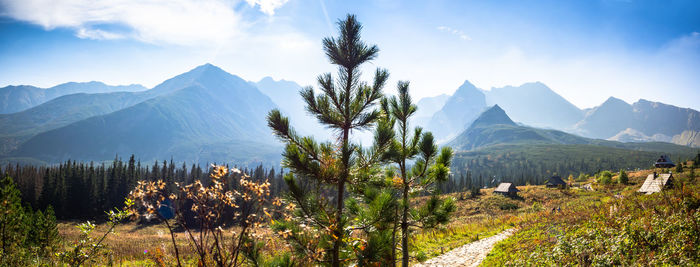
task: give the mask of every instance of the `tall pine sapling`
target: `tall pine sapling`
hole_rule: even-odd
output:
[[[421,192],[436,193],[435,183],[447,181],[452,155],[452,149],[446,146],[438,153],[438,148],[431,133],[422,131],[420,127],[409,129],[409,118],[416,112],[417,108],[413,103],[408,92],[409,82],[398,82],[398,95],[382,101],[382,107],[396,122],[395,128],[397,132],[389,153],[391,161],[398,165],[399,175],[395,178],[400,185],[402,198],[400,215],[402,266],[408,266],[409,260],[409,241],[411,228],[416,222],[425,227],[433,227],[438,224],[448,222],[450,213],[454,210],[454,202],[450,198],[442,200],[435,193],[425,205],[418,210],[413,210],[410,205],[410,197]],[[408,163],[414,160],[413,167],[409,170]]]
[[[287,143],[283,156],[283,165],[291,171],[285,178],[290,190],[290,194],[298,207],[294,212],[296,219],[306,222],[305,227],[311,225],[322,233],[317,239],[307,235],[305,239],[319,245],[315,247],[309,247],[309,242],[299,242],[299,225],[278,226],[281,233],[290,238],[296,245],[295,249],[300,253],[319,262],[328,263],[332,266],[339,266],[349,253],[341,254],[341,250],[346,250],[348,233],[345,206],[347,184],[352,183],[359,168],[357,158],[361,148],[350,142],[352,130],[365,130],[372,127],[381,114],[373,107],[382,96],[382,89],[388,77],[387,70],[377,69],[373,83],[369,84],[360,81],[360,65],[375,58],[380,50],[374,45],[367,45],[360,38],[361,25],[353,15],[348,15],[346,19],[338,22],[340,34],[339,38],[323,38],[324,51],[331,63],[338,66],[338,76],[334,79],[330,73],[320,75],[317,79],[321,90],[318,95],[312,88],[308,87],[302,90],[301,94],[305,101],[307,111],[326,127],[335,131],[335,142],[317,143],[312,137],[300,137],[290,128],[288,119],[282,116],[278,110],[271,111],[268,115],[268,124],[279,138]],[[317,187],[313,190],[303,190],[305,184],[313,184]],[[308,178],[308,182],[303,180],[300,182],[299,178]],[[336,203],[328,203],[327,198]]]

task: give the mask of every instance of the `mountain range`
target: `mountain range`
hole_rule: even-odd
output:
[[[547,129],[554,129],[590,138],[629,142],[669,142],[689,146],[697,146],[700,142],[700,112],[689,108],[683,108],[642,99],[630,105],[622,100],[611,97],[599,106],[585,110],[581,110],[540,82],[527,83],[517,87],[511,86],[486,90],[478,88],[466,80],[445,102],[441,109],[435,113],[425,125],[440,140],[444,143],[453,139],[465,129],[485,110],[490,106],[497,105],[508,113],[513,120],[518,124]]]
[[[51,100],[61,96],[78,93],[98,93],[121,92],[132,92],[145,91],[147,88],[137,84],[122,86],[110,86],[100,82],[93,81],[84,83],[72,82],[66,83],[45,89],[27,85],[13,86],[7,86],[0,89],[0,114],[6,114],[13,113],[37,106]]]
[[[470,126],[445,145],[450,146],[458,151],[472,151],[494,146],[515,145],[589,145],[603,147],[618,148],[641,151],[678,152],[685,154],[690,154],[694,150],[688,147],[669,143],[659,142],[621,142],[599,139],[587,138],[557,130],[536,128],[515,123],[499,105],[494,105],[486,110],[477,117]]]
[[[102,100],[96,105],[104,108],[92,109],[93,105],[77,104],[74,110],[66,111],[65,105],[59,105],[54,102],[70,102],[59,98],[23,112],[7,115],[18,117],[52,113],[39,111],[55,109],[67,114],[84,114],[92,112],[93,117],[73,116],[75,120],[64,125],[51,124],[51,116],[32,116],[36,123],[52,129],[38,133],[31,132],[26,135],[32,135],[4,153],[12,158],[33,158],[48,162],[55,162],[68,159],[81,160],[106,160],[118,155],[136,154],[144,160],[162,159],[171,157],[181,161],[204,163],[225,160],[229,162],[241,164],[252,161],[269,163],[279,157],[280,145],[273,138],[266,125],[265,117],[268,111],[276,107],[272,100],[249,83],[210,64],[206,64],[170,79],[145,92],[63,96],[71,101],[86,97]],[[16,118],[7,118],[2,124],[13,125]],[[109,106],[110,103],[122,103],[120,107]],[[25,127],[13,133],[21,134]]]
[[[223,162],[241,165],[263,163],[273,165],[279,164],[281,143],[273,138],[264,118],[270,110],[278,107],[300,133],[327,140],[330,133],[306,113],[304,102],[298,92],[303,88],[294,82],[266,77],[257,82],[246,81],[211,64],[206,64],[169,79],[149,90],[139,85],[121,86],[108,86],[98,82],[64,84],[47,89],[28,86],[10,86],[0,89],[3,98],[0,124],[0,161],[36,161],[52,163],[69,159],[103,161],[113,159],[116,155],[127,156],[134,153],[144,161],[172,158],[180,162]],[[439,140],[463,152],[506,144],[583,144],[624,149],[657,151],[676,150],[680,147],[662,142],[671,142],[687,146],[700,146],[700,115],[695,110],[642,100],[631,105],[612,97],[599,106],[588,110],[581,110],[540,82],[482,90],[466,80],[453,95],[442,95],[417,101],[418,111],[411,122],[433,132]],[[651,143],[638,142],[663,141]]]

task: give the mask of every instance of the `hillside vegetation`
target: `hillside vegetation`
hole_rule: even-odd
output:
[[[650,195],[641,195],[636,192],[647,175],[654,171],[663,171],[656,169],[629,173],[630,185],[599,185],[596,192],[586,192],[579,190],[565,190],[574,197],[566,199],[556,206],[562,210],[553,211],[545,209],[539,212],[531,214],[519,222],[516,226],[519,230],[516,234],[496,246],[484,262],[484,266],[517,266],[570,265],[599,266],[622,265],[696,265],[700,263],[700,196],[699,185],[692,170],[674,174],[675,184],[673,189]],[[613,177],[612,182],[616,181],[619,177]]]

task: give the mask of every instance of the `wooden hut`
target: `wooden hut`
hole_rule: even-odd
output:
[[[673,178],[672,173],[662,174],[657,174],[655,171],[653,174],[649,174],[641,187],[637,192],[639,193],[650,194],[656,193],[673,186]]]
[[[519,191],[516,187],[516,186],[511,183],[500,183],[498,187],[494,190],[494,193],[499,194],[506,196],[513,197],[517,196],[517,192],[519,192]]]
[[[551,188],[562,188],[566,187],[567,184],[566,183],[560,176],[553,176],[547,181],[546,186],[546,187]]]
[[[656,161],[655,163],[655,167],[660,168],[670,168],[675,167],[675,164],[671,161],[669,157],[665,155],[661,155]]]

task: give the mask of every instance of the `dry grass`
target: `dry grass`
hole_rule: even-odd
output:
[[[170,236],[168,230],[165,226],[159,225],[141,226],[134,223],[117,225],[113,234],[108,235],[103,243],[109,248],[116,263],[148,260],[153,258],[155,253],[159,250],[165,255],[169,255],[174,254]],[[77,226],[80,222],[66,222],[59,224],[58,228],[61,235],[66,241],[76,240],[80,237],[80,232]],[[188,240],[184,233],[176,233],[176,241],[180,246],[181,253],[185,255],[191,255],[195,252],[188,250]],[[93,237],[98,238],[108,230],[108,224],[98,224],[93,232]]]
[[[156,266],[156,259],[161,258],[168,266],[168,263],[175,263],[174,252],[169,231],[165,225],[158,224],[152,225],[140,225],[136,223],[125,223],[117,226],[112,234],[108,235],[104,242],[111,253],[111,261],[120,266]],[[190,245],[189,238],[185,232],[180,232],[175,234],[175,238],[178,245],[179,252],[184,260],[190,265],[196,266],[196,254]],[[268,229],[262,229],[256,233],[261,235],[266,244],[266,250],[271,251],[282,251],[287,249],[281,240],[277,239],[275,235]],[[78,239],[80,235],[80,230],[76,227],[80,222],[63,222],[58,225],[60,234],[68,243]],[[108,224],[98,224],[93,232],[93,238],[100,238],[108,228]],[[102,256],[101,262],[110,262],[109,256]],[[223,230],[227,231],[234,230],[229,228]]]
[[[597,186],[596,192],[589,192],[578,189],[563,190],[547,188],[543,186],[519,186],[519,197],[509,201],[517,204],[517,210],[502,210],[498,208],[498,201],[502,201],[502,197],[493,195],[493,189],[482,189],[479,197],[459,200],[459,193],[448,194],[444,196],[455,198],[456,210],[451,221],[446,225],[438,229],[415,232],[412,242],[416,256],[429,258],[470,242],[496,234],[501,231],[519,224],[536,214],[560,207],[563,211],[569,209],[567,205],[595,200],[602,201],[613,198],[612,191],[617,186]],[[115,233],[107,237],[105,244],[110,248],[115,264],[126,266],[155,266],[155,258],[162,257],[166,263],[174,263],[174,254],[168,229],[162,224],[144,226],[134,223],[127,223],[116,227]],[[284,242],[268,229],[262,229],[260,233],[266,245],[265,250],[268,255],[273,255],[277,252],[288,250]],[[184,232],[175,234],[183,258],[188,259],[189,265],[196,265],[195,254],[190,248],[188,238]],[[77,240],[80,232],[75,226],[80,222],[64,222],[59,225],[59,231],[65,240]],[[629,173],[631,183],[639,184],[653,169]],[[99,224],[94,232],[96,238],[107,230],[107,225]],[[418,206],[424,203],[427,198],[415,198],[412,204]],[[626,186],[622,194],[631,194],[635,186]],[[106,257],[102,262],[109,262]]]

